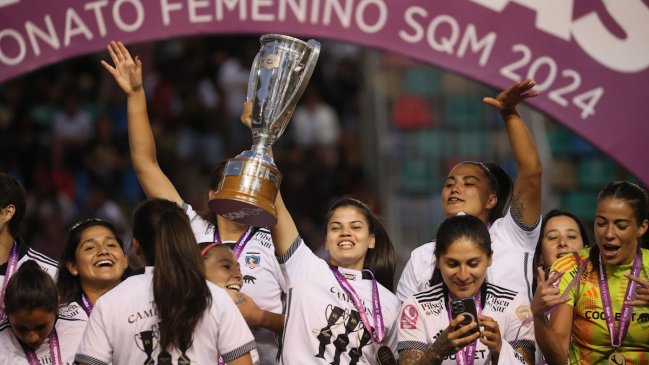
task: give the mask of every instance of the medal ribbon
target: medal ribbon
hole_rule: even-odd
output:
[[[601,254],[600,253],[599,264],[598,279],[603,308],[605,313],[607,326],[609,331],[612,347],[617,350],[620,347],[629,327],[633,307],[627,303],[623,304],[617,333],[615,329],[615,322],[610,294],[607,281],[606,271],[602,262]],[[630,275],[638,277],[641,267],[642,257],[642,253],[639,248],[636,253]],[[636,296],[637,283],[629,279],[625,295],[625,301],[630,301]]]
[[[254,234],[256,230],[253,229],[253,227],[249,227],[240,237],[233,247],[233,252],[238,260],[241,253],[247,244]],[[217,224],[214,227],[214,235],[213,239],[214,243],[206,247],[201,254],[203,255],[210,249],[216,245],[222,244],[218,230]]]
[[[385,336],[385,328],[383,320],[377,282],[372,272],[368,269],[364,269],[363,272],[368,272],[372,278],[372,300],[373,314],[375,326],[375,330],[371,331],[372,328],[363,305],[359,296],[349,282],[336,266],[330,265],[329,266],[339,284],[352,299],[357,310],[365,327],[370,333],[372,340],[376,343],[381,344]]]
[[[456,353],[456,363],[460,365],[473,365],[475,360],[475,356],[477,344],[477,339],[470,344],[464,347]],[[478,315],[482,315],[482,310],[481,293],[479,288],[478,292],[474,298]],[[449,320],[449,325],[452,320],[450,308],[449,309],[450,297],[447,303],[447,313]]]
[[[62,365],[61,355],[60,351],[60,347],[57,334],[55,329],[53,328],[50,334],[49,339],[50,352],[52,360],[51,365]],[[29,365],[41,365],[40,361],[34,350],[30,348],[21,342],[21,344]]]
[[[16,241],[14,241],[8,259],[7,263],[7,267],[2,286],[0,294],[0,322],[4,319],[5,314],[4,307],[4,296],[6,287],[10,278],[17,270],[17,264],[19,260],[19,254],[18,245]]]
[[[93,307],[93,305],[85,293],[82,292],[81,299],[81,304],[83,309],[89,317],[92,311]]]

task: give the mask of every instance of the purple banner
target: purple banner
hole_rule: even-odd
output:
[[[649,93],[643,90],[649,83],[649,0],[594,1],[590,0],[226,0],[0,0],[0,82],[66,58],[103,50],[110,39],[131,43],[189,35],[207,34],[280,33],[304,38],[335,39],[400,53],[462,74],[497,88],[505,87],[515,80],[534,78],[543,94],[529,102],[535,107],[560,121],[608,154],[649,186],[649,168],[643,158],[643,145],[649,141],[649,128],[642,122],[649,114]]]

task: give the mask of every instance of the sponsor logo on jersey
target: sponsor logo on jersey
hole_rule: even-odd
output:
[[[403,308],[400,321],[400,325],[401,329],[416,329],[417,327],[418,312],[416,306],[409,304]]]
[[[343,272],[342,274],[344,275],[347,280],[356,280],[356,275],[352,273]]]

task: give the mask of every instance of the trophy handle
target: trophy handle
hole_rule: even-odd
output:
[[[294,109],[300,98],[304,92],[313,73],[319,57],[320,49],[320,43],[312,39],[306,43],[313,48],[305,65],[306,70],[303,74],[298,84],[290,98],[290,102],[286,104],[279,114],[281,118],[290,118]],[[286,111],[290,111],[290,115],[285,115]],[[284,132],[282,130],[277,137],[278,137]]]
[[[246,101],[250,102],[254,99],[254,95],[256,91],[257,86],[257,82],[256,82],[259,69],[258,61],[259,57],[259,53],[257,53],[253,62],[254,69],[250,72],[248,83]]]

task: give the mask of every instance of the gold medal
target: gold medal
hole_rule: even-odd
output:
[[[620,353],[618,352],[614,352],[609,356],[608,360],[608,364],[611,365],[625,365],[626,363],[624,356]]]

